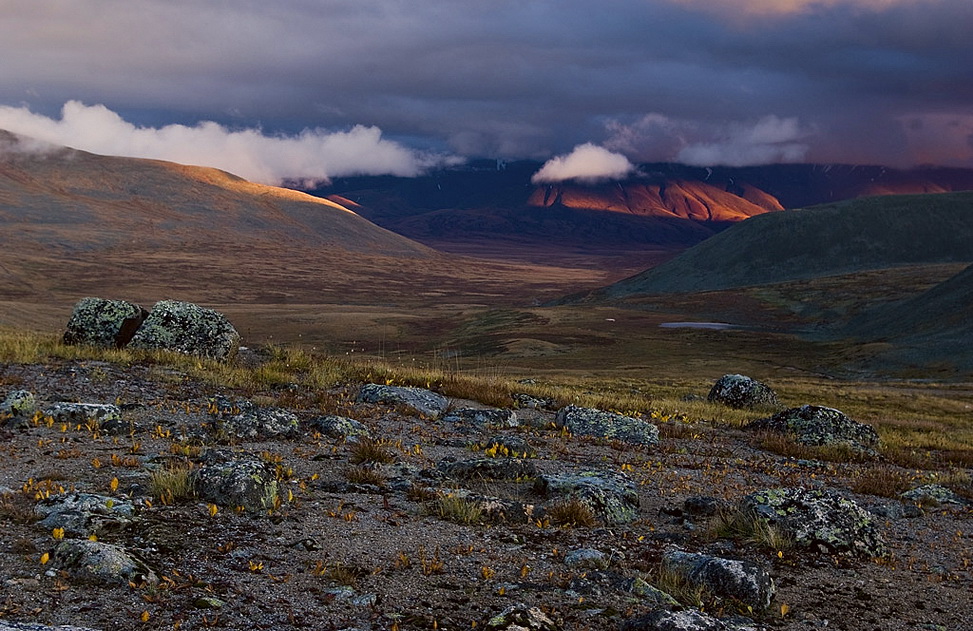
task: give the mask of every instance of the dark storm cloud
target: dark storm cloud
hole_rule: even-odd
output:
[[[973,165],[973,153],[967,141],[973,120],[973,4],[968,0],[727,0],[717,3],[694,0],[495,0],[478,4],[440,0],[338,0],[282,2],[171,0],[80,0],[57,4],[7,0],[0,31],[0,105],[57,119],[67,100],[105,106],[139,128],[216,121],[226,134],[245,131],[263,137],[294,136],[305,130],[319,138],[356,129],[375,130],[360,137],[385,150],[402,149],[415,139],[443,154],[531,157],[567,156],[575,146],[594,142],[635,160],[677,159],[731,163],[800,160],[906,163],[935,161]],[[330,175],[344,168],[332,158]]]

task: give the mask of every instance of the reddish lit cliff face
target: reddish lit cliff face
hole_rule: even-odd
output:
[[[673,180],[661,184],[625,183],[608,184],[600,186],[583,186],[567,183],[537,187],[528,199],[528,206],[549,208],[560,206],[566,208],[596,210],[623,213],[646,217],[660,217],[686,219],[705,222],[736,222],[767,212],[783,210],[782,205],[771,195],[748,185],[741,187],[739,195],[703,182],[682,180]]]

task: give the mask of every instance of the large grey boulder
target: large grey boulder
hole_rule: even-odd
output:
[[[158,582],[156,574],[141,561],[129,554],[120,546],[89,540],[63,541],[56,546],[52,558],[52,566],[65,571],[76,580],[104,584],[114,584],[143,583],[154,584]]]
[[[547,474],[539,476],[535,484],[536,491],[556,501],[576,499],[589,508],[593,514],[607,524],[619,524],[633,521],[638,515],[639,498],[636,485],[625,475],[605,472],[589,471],[575,474]]]
[[[633,444],[653,447],[659,444],[659,429],[648,421],[592,408],[585,408],[571,405],[561,409],[555,419],[556,425],[564,428],[576,435],[611,439]]]
[[[752,513],[758,518],[765,520],[793,538],[797,545],[833,554],[874,558],[886,556],[888,552],[886,545],[871,515],[852,500],[831,491],[796,488],[777,488],[759,491],[746,496],[740,503],[739,510]]]
[[[879,444],[879,436],[872,426],[854,421],[838,410],[821,406],[805,405],[779,412],[771,417],[757,420],[747,425],[748,429],[786,434],[791,436],[799,443],[810,446],[846,446],[859,453],[874,453],[874,448]]]
[[[429,390],[416,387],[394,386],[373,383],[364,385],[358,394],[357,402],[364,403],[406,406],[431,419],[438,419],[446,410],[449,404],[448,398],[442,395]]]
[[[775,585],[769,574],[762,567],[749,562],[686,552],[678,550],[669,550],[662,556],[663,567],[676,574],[691,584],[704,587],[717,597],[734,599],[756,611],[764,610],[769,607],[775,593]]]
[[[299,423],[297,416],[288,410],[272,407],[260,407],[247,400],[235,401],[222,396],[218,396],[210,401],[210,414],[214,417],[217,432],[226,437],[245,439],[270,438],[290,438],[298,435]]]
[[[239,347],[240,335],[223,314],[192,303],[169,300],[165,300],[156,303],[129,344],[132,349],[167,350],[219,360],[227,360],[232,358]]]
[[[776,394],[770,387],[749,377],[738,374],[725,374],[712,387],[708,395],[707,400],[740,409],[766,405],[778,406],[779,402]]]
[[[207,463],[196,471],[192,477],[193,488],[199,497],[222,506],[235,507],[240,506],[250,510],[263,510],[274,507],[277,502],[279,489],[276,470],[270,464],[251,456],[237,456],[224,452],[209,452],[205,458]]]
[[[128,344],[148,314],[140,305],[120,300],[111,300],[92,297],[86,297],[79,301],[74,308],[62,338],[64,343],[70,345],[87,344],[96,346],[121,348]]]

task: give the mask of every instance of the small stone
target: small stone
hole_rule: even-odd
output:
[[[55,547],[52,559],[54,567],[63,570],[76,579],[104,584],[157,583],[159,578],[145,564],[127,553],[123,548],[115,545],[89,540],[63,541]]]
[[[271,465],[253,457],[245,456],[237,458],[218,452],[206,454],[210,462],[196,471],[192,478],[193,486],[200,498],[210,501],[220,506],[241,507],[252,510],[265,510],[274,506],[278,496],[278,483],[275,470]]]
[[[121,412],[117,406],[110,404],[76,403],[56,403],[44,411],[45,415],[52,417],[56,423],[67,423],[72,425],[83,424],[93,421],[99,424],[121,420]]]
[[[676,573],[692,584],[705,587],[716,596],[732,598],[756,610],[764,610],[769,607],[775,593],[775,585],[769,574],[757,565],[749,562],[691,553],[671,549],[663,555],[663,564],[668,570]]]
[[[203,596],[196,599],[193,604],[196,608],[203,609],[220,609],[224,607],[226,603],[218,598],[207,596]]]
[[[354,419],[335,415],[329,415],[312,419],[309,423],[311,428],[330,438],[342,438],[346,439],[354,437],[369,437],[371,434],[367,426]]]
[[[0,402],[0,421],[6,417],[29,417],[33,415],[37,409],[36,399],[33,393],[25,390],[16,390],[8,393],[2,402]]]
[[[564,562],[568,567],[575,568],[602,570],[608,569],[610,562],[610,557],[598,550],[587,548],[581,548],[569,552],[565,555]]]
[[[528,607],[523,604],[517,604],[509,607],[499,614],[490,619],[486,624],[487,629],[499,631],[558,631],[560,627],[537,607]]]

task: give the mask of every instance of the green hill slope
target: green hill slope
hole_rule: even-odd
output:
[[[594,298],[616,299],[641,294],[711,291],[928,263],[973,262],[973,192],[929,195],[912,195],[865,198],[792,211],[765,214],[746,220],[692,248],[667,263],[614,284],[594,294]]]

